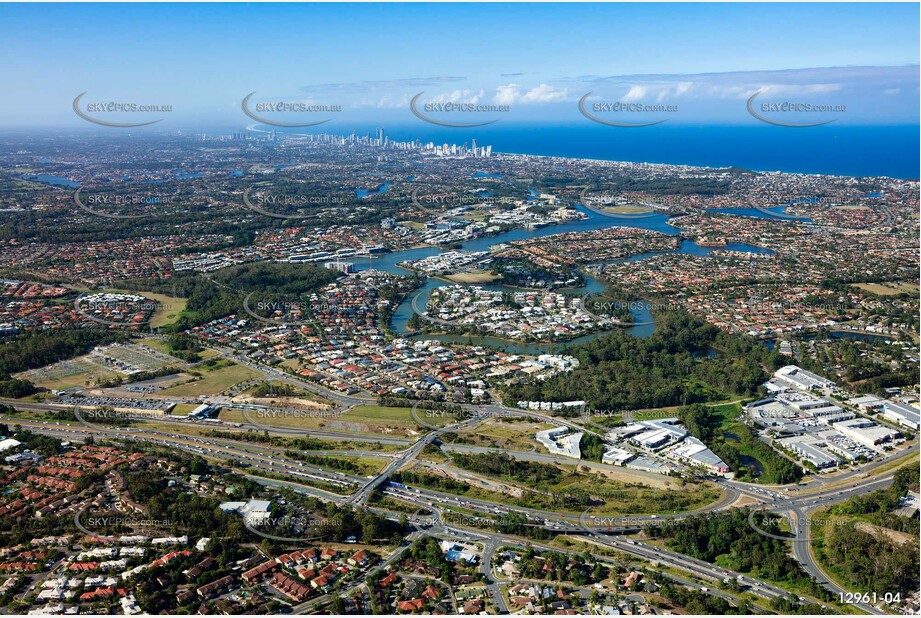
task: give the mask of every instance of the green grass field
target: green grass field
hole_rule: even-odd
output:
[[[901,284],[889,283],[862,283],[852,284],[853,286],[872,293],[882,296],[896,295],[904,293],[912,293],[917,294],[919,290],[919,284],[912,282],[899,283]]]
[[[154,301],[158,304],[158,307],[151,317],[148,325],[152,328],[156,328],[168,325],[174,323],[185,309],[187,303],[187,299],[177,297],[173,297],[163,294],[146,291],[137,292],[117,289],[106,289],[105,293],[138,294]]]
[[[581,490],[589,493],[592,497],[605,501],[604,505],[593,506],[589,510],[592,514],[601,515],[628,516],[632,515],[678,513],[699,509],[720,499],[723,491],[711,483],[687,483],[683,485],[676,479],[663,488],[658,488],[639,483],[619,483],[599,474],[579,472],[569,472],[558,482],[545,488],[551,493],[557,495],[569,491]]]
[[[539,487],[528,486],[520,482],[474,471],[477,476],[500,480],[505,484],[531,493],[520,499],[478,487],[473,487],[459,495],[533,508],[541,508],[571,515],[587,512],[597,515],[626,516],[633,515],[678,513],[699,509],[720,499],[723,491],[712,483],[682,483],[677,479],[665,479],[662,486],[654,487],[634,479],[630,482],[618,481],[601,474],[576,470],[575,466],[558,466],[564,471],[557,481],[552,483],[541,483]],[[569,505],[556,500],[567,494],[581,494],[588,494],[596,504]]]
[[[261,426],[268,427],[307,429],[321,429],[331,417],[312,416],[308,411],[293,414],[273,413],[269,411],[248,410],[246,417],[242,410],[234,408],[222,408],[218,418],[223,421],[230,423],[246,423],[255,422]]]
[[[372,427],[415,430],[424,431],[426,428],[414,419],[411,408],[397,407],[389,407],[373,405],[359,405],[348,410],[342,416],[342,420],[362,423]],[[441,415],[422,409],[416,409],[416,417],[424,423],[433,426],[438,427],[455,422],[454,418],[447,414]]]
[[[534,449],[542,449],[533,436],[539,431],[551,428],[550,424],[526,422],[520,423],[498,422],[494,420],[489,420],[478,426],[472,431],[457,432],[457,435],[467,444],[512,450],[527,451]]]
[[[318,455],[305,450],[304,455],[315,457],[319,457],[321,461],[313,461],[307,462],[312,465],[316,465],[329,470],[336,470],[359,476],[372,476],[378,474],[389,462],[389,458],[375,457],[368,457],[333,455]],[[348,470],[341,466],[331,465],[324,465],[323,461],[330,461],[347,462],[356,468]]]
[[[150,338],[140,339],[139,343],[141,343],[166,354],[171,354],[172,352],[169,346],[165,340]],[[198,353],[199,357],[203,360],[217,356],[219,352],[209,349],[205,349]]]
[[[352,408],[346,412],[343,416],[354,420],[361,420],[388,421],[396,423],[415,424],[411,419],[411,409],[402,407],[391,407],[372,405],[360,405]]]
[[[243,365],[233,364],[207,371],[198,379],[188,383],[179,385],[162,390],[159,394],[170,396],[187,396],[216,395],[236,384],[259,377],[260,373]]]
[[[653,212],[649,207],[633,204],[628,205],[612,206],[604,207],[604,210],[608,212],[620,214],[643,214]]]
[[[412,418],[411,408],[376,406],[378,405],[358,405],[338,415],[311,415],[306,412],[302,414],[271,414],[266,412],[250,411],[246,414],[253,420],[270,427],[312,429],[328,428],[360,434],[374,434],[415,435],[427,429],[419,424]],[[223,409],[219,419],[229,422],[245,423],[249,422],[240,409]],[[445,419],[424,417],[425,411],[418,410],[419,418],[437,427]]]

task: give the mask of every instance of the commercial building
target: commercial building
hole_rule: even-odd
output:
[[[448,540],[441,540],[440,547],[447,560],[454,562],[462,561],[466,563],[473,563],[478,560],[477,549],[474,545]]]
[[[622,466],[624,465],[636,456],[634,453],[617,447],[609,445],[602,457],[602,463]]]
[[[846,436],[861,444],[872,448],[879,445],[893,441],[900,436],[899,432],[879,425],[872,420],[862,419],[854,419],[833,424],[834,429]]]
[[[824,378],[794,365],[790,365],[781,368],[775,372],[774,377],[793,386],[805,390],[829,390],[835,387],[835,382]]]
[[[806,422],[809,418],[819,423],[827,425],[837,422],[853,419],[856,415],[825,399],[820,398],[801,392],[785,392],[776,394],[774,398],[757,401],[747,406],[746,410],[750,418],[757,424],[763,427],[774,427],[792,422],[808,425],[815,424]]]
[[[880,408],[886,401],[874,395],[862,395],[862,396],[851,399],[846,403],[857,408],[865,412]]]
[[[0,441],[0,452],[6,451],[6,450],[20,446],[21,442],[12,438],[7,438]]]
[[[894,514],[905,517],[915,517],[917,514],[921,505],[921,496],[918,492],[908,491],[906,495],[900,499],[899,507],[893,511]]]
[[[608,440],[616,443],[622,440],[626,440],[642,448],[658,452],[657,454],[667,459],[690,465],[703,467],[712,472],[723,474],[731,472],[730,468],[702,442],[688,433],[681,425],[678,418],[668,418],[656,420],[639,421],[611,430],[607,436]],[[620,454],[614,449],[607,452],[602,460],[607,464],[608,460],[639,469],[637,465],[642,458],[630,457],[626,458],[621,454],[626,452],[621,449]]]
[[[189,413],[189,417],[198,420],[207,420],[216,418],[220,411],[220,407],[206,404],[201,404],[195,408],[192,412]]]
[[[712,471],[724,474],[731,471],[727,465],[701,441],[691,436],[686,436],[682,442],[667,453],[671,458],[691,465],[704,467]]]
[[[825,445],[827,450],[835,455],[848,461],[853,461],[859,458],[869,460],[875,458],[879,453],[871,448],[856,442],[850,438],[842,434],[831,432],[827,432],[822,437],[825,441]]]
[[[631,439],[633,441],[644,448],[651,449],[657,449],[669,443],[673,438],[673,433],[666,429],[654,428],[642,432]]]
[[[247,502],[237,501],[220,503],[219,508],[225,513],[237,513],[243,516],[244,520],[251,525],[258,525],[264,522],[271,515],[271,502],[266,500],[250,500]]]
[[[584,433],[580,432],[572,434],[568,427],[562,426],[538,432],[535,437],[537,441],[547,448],[551,454],[559,455],[569,457],[576,459],[581,459],[580,442]]]
[[[919,419],[919,410],[906,404],[898,403],[889,401],[885,401],[882,405],[882,415],[886,420],[917,431],[921,428],[921,419]]]
[[[825,443],[813,439],[805,436],[789,438],[780,441],[784,446],[795,453],[803,460],[812,464],[815,468],[820,470],[838,465],[841,461],[823,449]]]

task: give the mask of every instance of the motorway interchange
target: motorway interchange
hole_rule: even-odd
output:
[[[417,513],[408,519],[419,534],[476,541],[483,546],[482,566],[494,604],[503,611],[509,611],[499,588],[501,582],[491,567],[491,553],[500,546],[522,546],[522,539],[473,527],[478,517],[457,517],[457,508],[494,517],[514,512],[546,530],[580,537],[583,541],[651,562],[655,566],[674,569],[698,581],[694,582],[675,575],[676,582],[703,588],[701,581],[713,586],[732,577],[744,588],[766,600],[791,596],[788,591],[708,563],[624,537],[624,533],[637,533],[644,525],[680,519],[690,513],[671,515],[649,515],[620,518],[564,515],[546,510],[510,506],[421,488],[411,488],[388,482],[391,475],[413,461],[426,445],[432,444],[444,432],[471,428],[498,413],[515,414],[548,421],[547,416],[528,411],[504,409],[500,406],[479,406],[481,414],[429,431],[417,439],[381,438],[404,448],[390,453],[356,451],[314,451],[318,455],[348,455],[390,459],[376,476],[362,477],[286,459],[282,449],[225,439],[206,438],[135,428],[125,429],[63,422],[31,421],[8,417],[1,420],[64,439],[81,441],[91,434],[176,448],[207,458],[245,462],[249,469],[285,476],[287,481],[275,481],[252,473],[248,477],[268,486],[282,486],[319,499],[371,509],[392,519],[400,515],[365,504],[374,490],[379,488],[384,495],[418,507]],[[719,500],[693,513],[711,512],[729,508],[742,500],[753,510],[776,512],[791,521],[793,555],[810,575],[835,594],[845,592],[827,578],[810,551],[808,515],[816,509],[886,487],[892,482],[895,465],[876,475],[870,473],[896,458],[911,456],[917,445],[912,445],[884,460],[827,481],[823,479],[797,492],[785,492],[720,478],[715,481],[724,492]],[[334,431],[310,430],[310,437],[344,440],[357,436]],[[17,408],[46,411],[60,409],[47,404],[23,404],[15,401]],[[879,609],[864,603],[856,607],[867,613],[884,613]],[[339,404],[344,407],[356,404],[355,398],[340,398]],[[300,610],[316,607],[320,599],[313,599]],[[734,598],[725,593],[708,588],[711,594]],[[532,547],[560,550],[530,541]],[[452,445],[452,449],[463,450],[464,445]],[[466,447],[482,452],[485,447]],[[334,486],[340,494],[326,490]]]

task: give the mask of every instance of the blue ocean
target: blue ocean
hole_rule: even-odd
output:
[[[492,145],[494,152],[609,160],[677,164],[712,167],[734,166],[759,171],[775,171],[853,176],[883,176],[918,179],[920,142],[918,125],[892,126],[853,126],[832,124],[818,127],[798,128],[768,126],[661,125],[639,128],[620,128],[599,126],[590,123],[567,126],[501,123],[475,129],[438,127],[421,121],[411,125],[385,127],[387,137],[400,141],[419,140],[423,142],[468,144],[475,139],[478,146]],[[330,123],[317,132],[347,134],[354,130],[360,134],[373,131],[373,127],[338,127]]]

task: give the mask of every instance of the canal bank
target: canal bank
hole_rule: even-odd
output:
[[[412,338],[437,339],[446,343],[461,343],[502,349],[509,352],[532,355],[559,351],[565,346],[591,341],[609,331],[600,331],[562,342],[528,343],[503,339],[497,337],[460,334],[412,334],[406,325],[415,312],[413,306],[424,308],[433,289],[450,285],[478,285],[486,289],[513,292],[521,289],[495,284],[457,284],[431,277],[424,285],[407,295],[393,313],[389,325],[390,330],[399,335],[406,335]],[[586,218],[536,230],[516,229],[498,235],[473,239],[462,243],[461,251],[487,251],[494,245],[572,232],[583,232],[615,227],[632,227],[659,232],[673,236],[678,235],[677,229],[669,224],[669,215],[661,214],[634,218],[605,216],[579,205],[575,206]],[[404,262],[418,260],[440,254],[443,250],[437,247],[423,247],[374,256],[365,263],[355,264],[358,271],[371,268],[396,274],[407,275],[413,272],[398,265]],[[716,250],[726,250],[764,254],[772,254],[767,249],[734,242],[722,247],[702,246],[691,240],[683,240],[676,251],[643,253],[629,257],[628,261],[640,260],[665,253],[705,256]],[[647,338],[656,330],[649,302],[635,298],[629,307],[635,325],[622,329],[630,335]],[[582,270],[587,283],[583,286],[559,291],[581,296],[603,292],[608,285]]]

